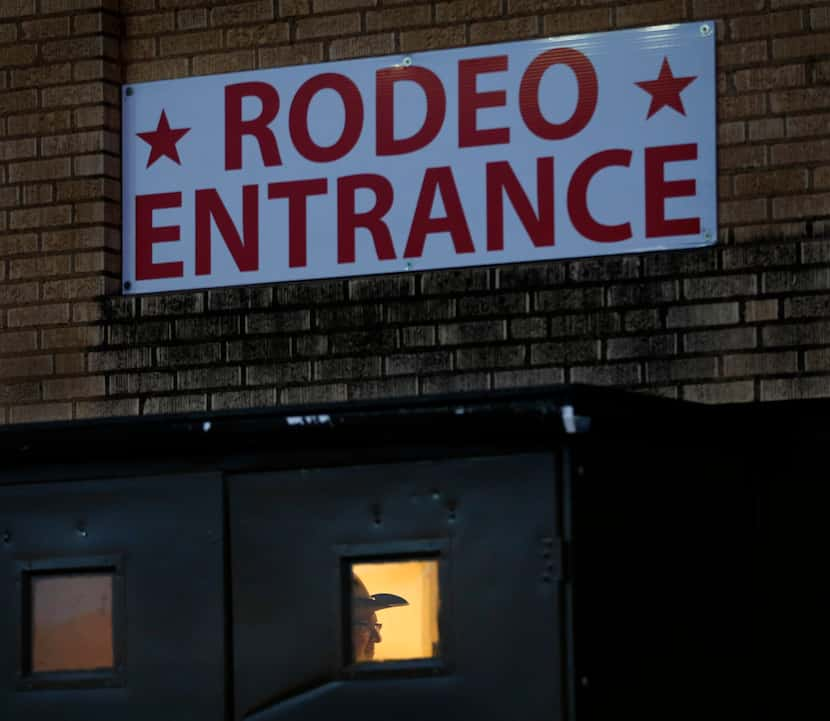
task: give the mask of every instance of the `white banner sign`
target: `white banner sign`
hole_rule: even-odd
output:
[[[137,293],[617,254],[707,245],[716,242],[716,91],[714,22],[703,22],[312,65],[130,85],[123,90],[123,276],[125,293]]]

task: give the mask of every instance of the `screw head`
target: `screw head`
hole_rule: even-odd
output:
[[[707,23],[702,23],[699,29],[700,35],[703,37],[707,37],[713,34],[713,28],[711,24]]]

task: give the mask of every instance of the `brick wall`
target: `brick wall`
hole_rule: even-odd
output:
[[[593,383],[709,402],[830,396],[830,2],[815,0],[660,0],[636,3],[601,0],[254,0],[1,0],[0,5],[0,423],[178,412],[565,382]],[[720,244],[691,251],[127,298],[120,297],[119,83],[160,79],[700,19],[718,19]]]

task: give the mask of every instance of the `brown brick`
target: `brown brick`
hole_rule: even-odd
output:
[[[120,373],[109,376],[108,385],[109,395],[131,395],[151,393],[159,393],[172,390],[174,386],[174,377],[172,373],[146,372],[142,373]]]
[[[16,255],[28,254],[35,253],[38,248],[38,236],[33,233],[6,235],[0,236],[0,258],[7,258]]]
[[[808,182],[808,172],[800,168],[795,169],[770,171],[760,173],[742,174],[734,177],[736,195],[759,195],[772,196],[806,190]]]
[[[3,66],[9,68],[17,66],[25,66],[33,63],[37,55],[37,46],[33,44],[24,45],[19,44],[4,48],[2,58]]]
[[[622,256],[618,257],[599,257],[582,259],[570,262],[568,266],[569,278],[576,282],[614,281],[624,279],[632,279],[638,277],[640,272],[640,259],[636,256]]]
[[[830,29],[830,7],[825,6],[810,9],[810,27],[815,30]]]
[[[771,347],[787,346],[794,347],[809,345],[827,345],[830,341],[830,322],[825,320],[807,322],[780,324],[765,326],[762,330],[762,337],[764,346]]]
[[[11,409],[11,421],[14,423],[28,423],[67,420],[72,419],[72,407],[71,403],[49,403],[47,404],[35,404],[16,406]]]
[[[313,0],[313,12],[320,13],[341,12],[347,10],[362,8],[371,8],[375,7],[379,4],[378,0]],[[309,10],[308,8],[297,14],[308,14]],[[295,1],[293,4],[298,5],[302,4]],[[407,3],[413,0],[406,0]],[[284,0],[281,0],[282,5]]]
[[[134,416],[138,415],[139,411],[139,403],[138,399],[119,399],[115,400],[83,401],[75,402],[75,411],[77,419],[109,417],[107,418]]]
[[[80,84],[59,86],[42,90],[42,102],[44,107],[49,108],[59,106],[75,106],[81,104],[103,103],[106,99],[106,89],[104,84],[97,82]]]
[[[599,366],[588,366],[571,368],[570,379],[572,383],[583,383],[606,386],[619,386],[634,385],[642,382],[640,364],[634,363],[622,363]]]
[[[267,313],[257,313],[248,315],[245,320],[245,332],[250,334],[269,333],[288,333],[310,329],[310,311],[305,310],[301,311],[286,311]]]
[[[375,300],[383,298],[391,298],[396,299],[415,295],[415,278],[410,275],[387,275],[364,278],[357,278],[348,280],[348,291],[350,300]]]
[[[334,402],[347,400],[348,394],[346,385],[342,383],[323,384],[308,386],[298,386],[281,389],[279,393],[280,403],[285,405]]]
[[[748,301],[745,303],[744,314],[745,321],[749,323],[773,320],[779,317],[778,309],[779,301],[775,299]]]
[[[772,112],[776,114],[806,112],[823,109],[830,108],[830,87],[820,86],[807,88],[779,91],[770,93],[770,105]]]
[[[804,115],[786,118],[786,123],[787,135],[791,137],[816,136],[827,134],[830,123],[830,119],[827,114],[816,114],[814,115]]]
[[[222,344],[217,342],[174,346],[166,346],[158,348],[156,352],[158,362],[160,366],[183,366],[206,365],[221,360],[222,350]]]
[[[190,293],[183,293],[179,294],[170,294],[141,297],[141,314],[148,317],[169,315],[171,316],[178,315],[201,314],[204,310],[204,298],[202,294]]]
[[[12,230],[18,230],[70,224],[73,212],[70,205],[52,205],[12,211],[10,215],[9,226]]]
[[[678,290],[675,281],[662,281],[658,282],[644,282],[640,283],[609,286],[608,291],[608,306],[649,305],[673,302],[678,299]]]
[[[329,50],[329,56],[331,60],[335,60],[391,54],[395,51],[395,37],[393,33],[383,33],[385,34],[365,35],[332,41]]]
[[[401,31],[400,36],[400,47],[402,52],[411,52],[421,50],[441,49],[466,45],[465,30],[463,26],[451,26],[449,27],[431,28],[420,30]]]
[[[683,281],[685,297],[691,299],[712,299],[754,295],[757,291],[757,280],[755,275],[728,275],[726,276],[718,276],[687,279]]]
[[[739,319],[739,305],[735,302],[727,303],[714,303],[695,305],[675,306],[668,309],[666,323],[668,328],[680,328],[702,326],[736,324]]]
[[[728,355],[723,358],[723,372],[725,376],[756,376],[795,372],[798,372],[798,358],[796,352],[781,352],[747,353]]]
[[[11,358],[0,358],[0,379],[7,380],[14,378],[21,378],[48,375],[52,373],[53,369],[53,359],[51,355],[36,355],[34,356],[22,356]]]
[[[14,42],[18,36],[17,26],[12,23],[0,23],[0,45]]]
[[[118,37],[121,33],[121,17],[109,12],[90,12],[92,13],[78,14],[73,17],[73,34],[78,35],[87,35],[99,33]]]
[[[785,133],[784,118],[769,118],[767,119],[753,120],[748,123],[748,132],[750,141],[754,141],[783,138]]]
[[[152,58],[156,55],[156,39],[152,37],[144,38],[125,38],[121,44],[121,49],[122,59],[129,62],[139,60],[144,60]]]
[[[812,317],[823,317],[830,316],[830,296],[826,295],[812,295],[808,296],[800,296],[784,299],[784,318]]]
[[[488,390],[491,385],[489,373],[479,373],[456,374],[439,374],[422,377],[421,382],[421,393],[426,394],[437,394]]]
[[[616,10],[617,23],[618,27],[640,26],[679,21],[687,18],[685,3],[681,0],[658,0],[649,2],[620,4]]]
[[[532,344],[530,348],[530,360],[532,365],[560,365],[596,361],[600,359],[601,349],[600,342],[596,340],[573,339],[574,340],[539,343]]]
[[[500,0],[454,0],[450,2],[438,2],[435,6],[436,22],[440,24],[461,23],[484,18],[492,18],[499,17],[502,13]],[[518,12],[511,8],[510,13]]]
[[[66,378],[43,381],[43,400],[49,401],[60,400],[69,400],[101,396],[105,396],[106,384],[104,376],[87,376],[89,377]]]
[[[593,8],[573,11],[567,10],[561,10],[551,15],[546,15],[543,19],[543,31],[545,35],[564,35],[576,33],[604,31],[610,30],[613,26],[613,10],[609,8]]]
[[[13,92],[4,91],[0,96],[0,117],[18,113],[30,111],[36,108],[38,103],[38,95],[36,90],[32,89],[26,89]],[[10,134],[23,134],[14,131],[11,121],[9,127]]]
[[[141,411],[143,415],[168,415],[178,413],[191,413],[205,411],[208,403],[206,394],[188,394],[186,395],[164,396],[155,397],[144,399]]]
[[[823,268],[809,267],[804,269],[767,272],[762,273],[763,289],[765,293],[775,293],[796,290],[800,291],[815,290],[823,290],[830,286],[830,268]]]
[[[506,339],[506,329],[504,321],[479,321],[475,322],[449,324],[438,326],[439,344],[448,345],[495,341]]]
[[[38,299],[38,283],[10,283],[4,282],[0,287],[0,305],[11,305],[30,304]],[[8,317],[8,326],[12,327],[26,324],[18,322],[21,316],[26,316],[35,313],[35,306],[28,305],[24,308],[10,310]],[[66,320],[70,316],[66,308],[62,320]],[[36,313],[34,325],[38,322]]]
[[[191,390],[217,388],[227,388],[241,385],[241,369],[237,367],[212,367],[178,371],[177,376],[177,388],[185,390]]]
[[[206,75],[230,72],[235,72],[254,69],[256,64],[254,51],[250,50],[229,52],[213,55],[199,56],[192,60],[194,75]]]
[[[180,30],[192,30],[207,27],[208,21],[207,8],[194,8],[181,10],[176,13],[176,27]]]
[[[773,218],[798,218],[827,215],[830,208],[830,193],[819,193],[821,194],[801,195],[773,199]]]
[[[306,43],[296,43],[275,48],[263,48],[258,51],[258,63],[260,68],[300,65],[321,62],[324,58],[324,51],[323,44],[318,42],[308,42]]]
[[[153,352],[151,348],[128,348],[124,349],[90,352],[88,362],[90,372],[100,372],[149,368],[152,364]]]
[[[768,60],[768,53],[767,44],[765,40],[725,44],[718,45],[717,56],[718,67],[723,70],[759,64]]]
[[[128,36],[155,35],[171,32],[175,29],[175,15],[172,11],[140,15],[127,15],[124,19],[125,31]]]
[[[272,23],[228,29],[226,33],[226,44],[228,48],[253,47],[263,45],[274,45],[289,41],[289,23],[270,22]]]
[[[814,188],[818,190],[825,190],[830,189],[830,165],[813,169],[813,180]]]
[[[366,13],[366,27],[369,32],[374,32],[386,30],[395,30],[429,24],[431,20],[431,7],[427,5],[407,5],[398,7],[382,9],[377,11],[370,11]]]
[[[190,55],[219,50],[222,46],[222,30],[210,30],[201,32],[181,33],[160,37],[159,42],[159,52],[161,56],[178,55]]]
[[[0,353],[30,353],[38,350],[38,330],[30,330],[28,331],[0,331]]]
[[[11,78],[11,87],[16,88],[38,87],[71,81],[72,75],[72,65],[67,63],[58,65],[46,65],[12,71]]]
[[[764,14],[747,16],[735,18],[729,21],[730,36],[734,40],[742,40],[781,35],[796,32],[803,29],[802,14],[799,10],[794,11],[774,12],[768,12]]]
[[[321,381],[344,380],[358,378],[376,377],[381,375],[382,361],[381,357],[369,357],[336,358],[319,360],[314,363],[314,378]]]
[[[808,57],[814,56],[819,57],[826,56],[830,51],[830,33],[819,33],[811,32],[805,34],[783,38],[777,38],[772,40],[773,57],[777,59],[786,59]]]
[[[539,22],[537,16],[526,16],[501,20],[495,20],[473,23],[470,27],[470,42],[475,43],[488,43],[534,37],[539,34]]]
[[[278,11],[280,17],[291,17],[301,15],[308,15],[311,11],[311,0],[277,0]],[[374,4],[375,0],[371,0]]]
[[[735,224],[743,224],[760,222],[765,220],[769,217],[766,198],[731,201],[719,203],[719,222],[724,225]]]
[[[766,9],[766,0],[729,0],[728,4],[724,5],[723,0],[693,0],[693,18],[707,19],[724,16],[722,15],[742,14],[760,11]]]
[[[717,378],[718,372],[718,363],[715,357],[696,357],[694,358],[680,358],[650,361],[646,363],[646,382],[651,383],[669,383],[679,381],[701,380]]]
[[[766,146],[751,145],[747,144],[745,145],[723,148],[718,151],[719,167],[721,171],[748,168],[756,168],[765,167],[768,163],[768,154]]]
[[[210,21],[212,26],[216,27],[230,25],[235,25],[272,20],[274,16],[274,3],[270,0],[257,0],[253,2],[235,2],[228,5],[213,8],[210,12]]]
[[[89,36],[76,38],[46,42],[41,45],[41,56],[47,62],[54,62],[64,60],[73,60],[101,56],[117,58],[117,45],[102,36]]]
[[[725,403],[747,403],[755,400],[754,391],[754,383],[750,381],[714,383],[683,386],[683,398],[691,401],[710,404]]]
[[[17,18],[35,14],[35,0],[5,0],[0,6],[0,18]]]
[[[168,341],[172,338],[171,324],[167,322],[152,322],[144,321],[140,323],[119,324],[119,323],[108,325],[108,342],[111,346],[126,345],[141,345],[158,344]]]
[[[361,26],[361,19],[359,13],[348,13],[344,14],[298,19],[296,26],[296,36],[298,40],[302,40],[326,37],[336,37],[360,32]]]
[[[502,388],[527,387],[529,386],[559,384],[564,383],[565,379],[564,369],[559,368],[535,368],[505,371],[500,371],[493,373],[493,388]]]
[[[18,404],[23,403],[36,402],[40,400],[40,395],[41,387],[39,382],[30,382],[12,383],[5,383],[0,384],[0,404]]]
[[[170,58],[166,60],[154,60],[144,63],[132,63],[128,66],[124,76],[124,82],[131,83],[143,83],[155,80],[169,80],[187,77],[189,73],[189,62],[187,58]]]
[[[766,94],[760,93],[755,94],[731,96],[721,96],[717,98],[718,114],[718,118],[722,121],[763,116],[767,113],[767,98]]]
[[[735,144],[744,142],[746,134],[746,124],[742,121],[736,121],[734,122],[727,122],[719,124],[718,129],[718,141],[719,145]]]
[[[682,346],[684,351],[690,353],[697,353],[718,352],[726,350],[736,350],[753,348],[757,346],[756,329],[751,327],[741,327],[712,330],[688,332],[682,335]]]
[[[245,383],[250,386],[265,385],[277,385],[282,386],[289,383],[309,383],[312,377],[311,364],[306,362],[296,362],[292,363],[270,363],[266,365],[246,366]]]
[[[792,400],[827,397],[830,393],[830,376],[801,376],[790,378],[761,380],[761,401],[775,401]]]
[[[804,367],[806,371],[811,372],[817,371],[826,373],[827,369],[830,368],[830,349],[826,348],[804,351]]]
[[[738,92],[748,92],[800,86],[805,84],[807,78],[805,65],[800,64],[796,65],[789,65],[748,69],[738,71],[733,74],[733,81]]]
[[[4,162],[11,160],[36,157],[37,153],[36,138],[25,138],[16,140],[0,141],[0,162]]]
[[[13,183],[28,182],[58,178],[67,177],[71,174],[71,162],[67,157],[61,159],[43,160],[15,163],[9,164],[9,181]]]
[[[633,336],[611,338],[606,341],[606,353],[608,360],[615,360],[639,358],[651,358],[674,355],[677,351],[677,338],[675,334],[653,334],[655,335]]]

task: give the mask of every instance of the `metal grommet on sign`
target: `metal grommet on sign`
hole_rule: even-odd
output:
[[[703,234],[704,239],[707,241],[711,241],[714,237],[712,231],[710,230],[705,230]]]
[[[123,284],[124,289],[126,290],[130,290],[132,286],[130,281],[125,281]]]
[[[413,62],[411,57],[407,56],[403,58],[402,62],[402,66],[407,67],[411,66]]]
[[[701,37],[707,37],[713,34],[713,26],[709,23],[702,23],[699,29]]]
[[[125,92],[127,96],[131,96],[134,94],[134,90],[132,87],[128,87]]]

